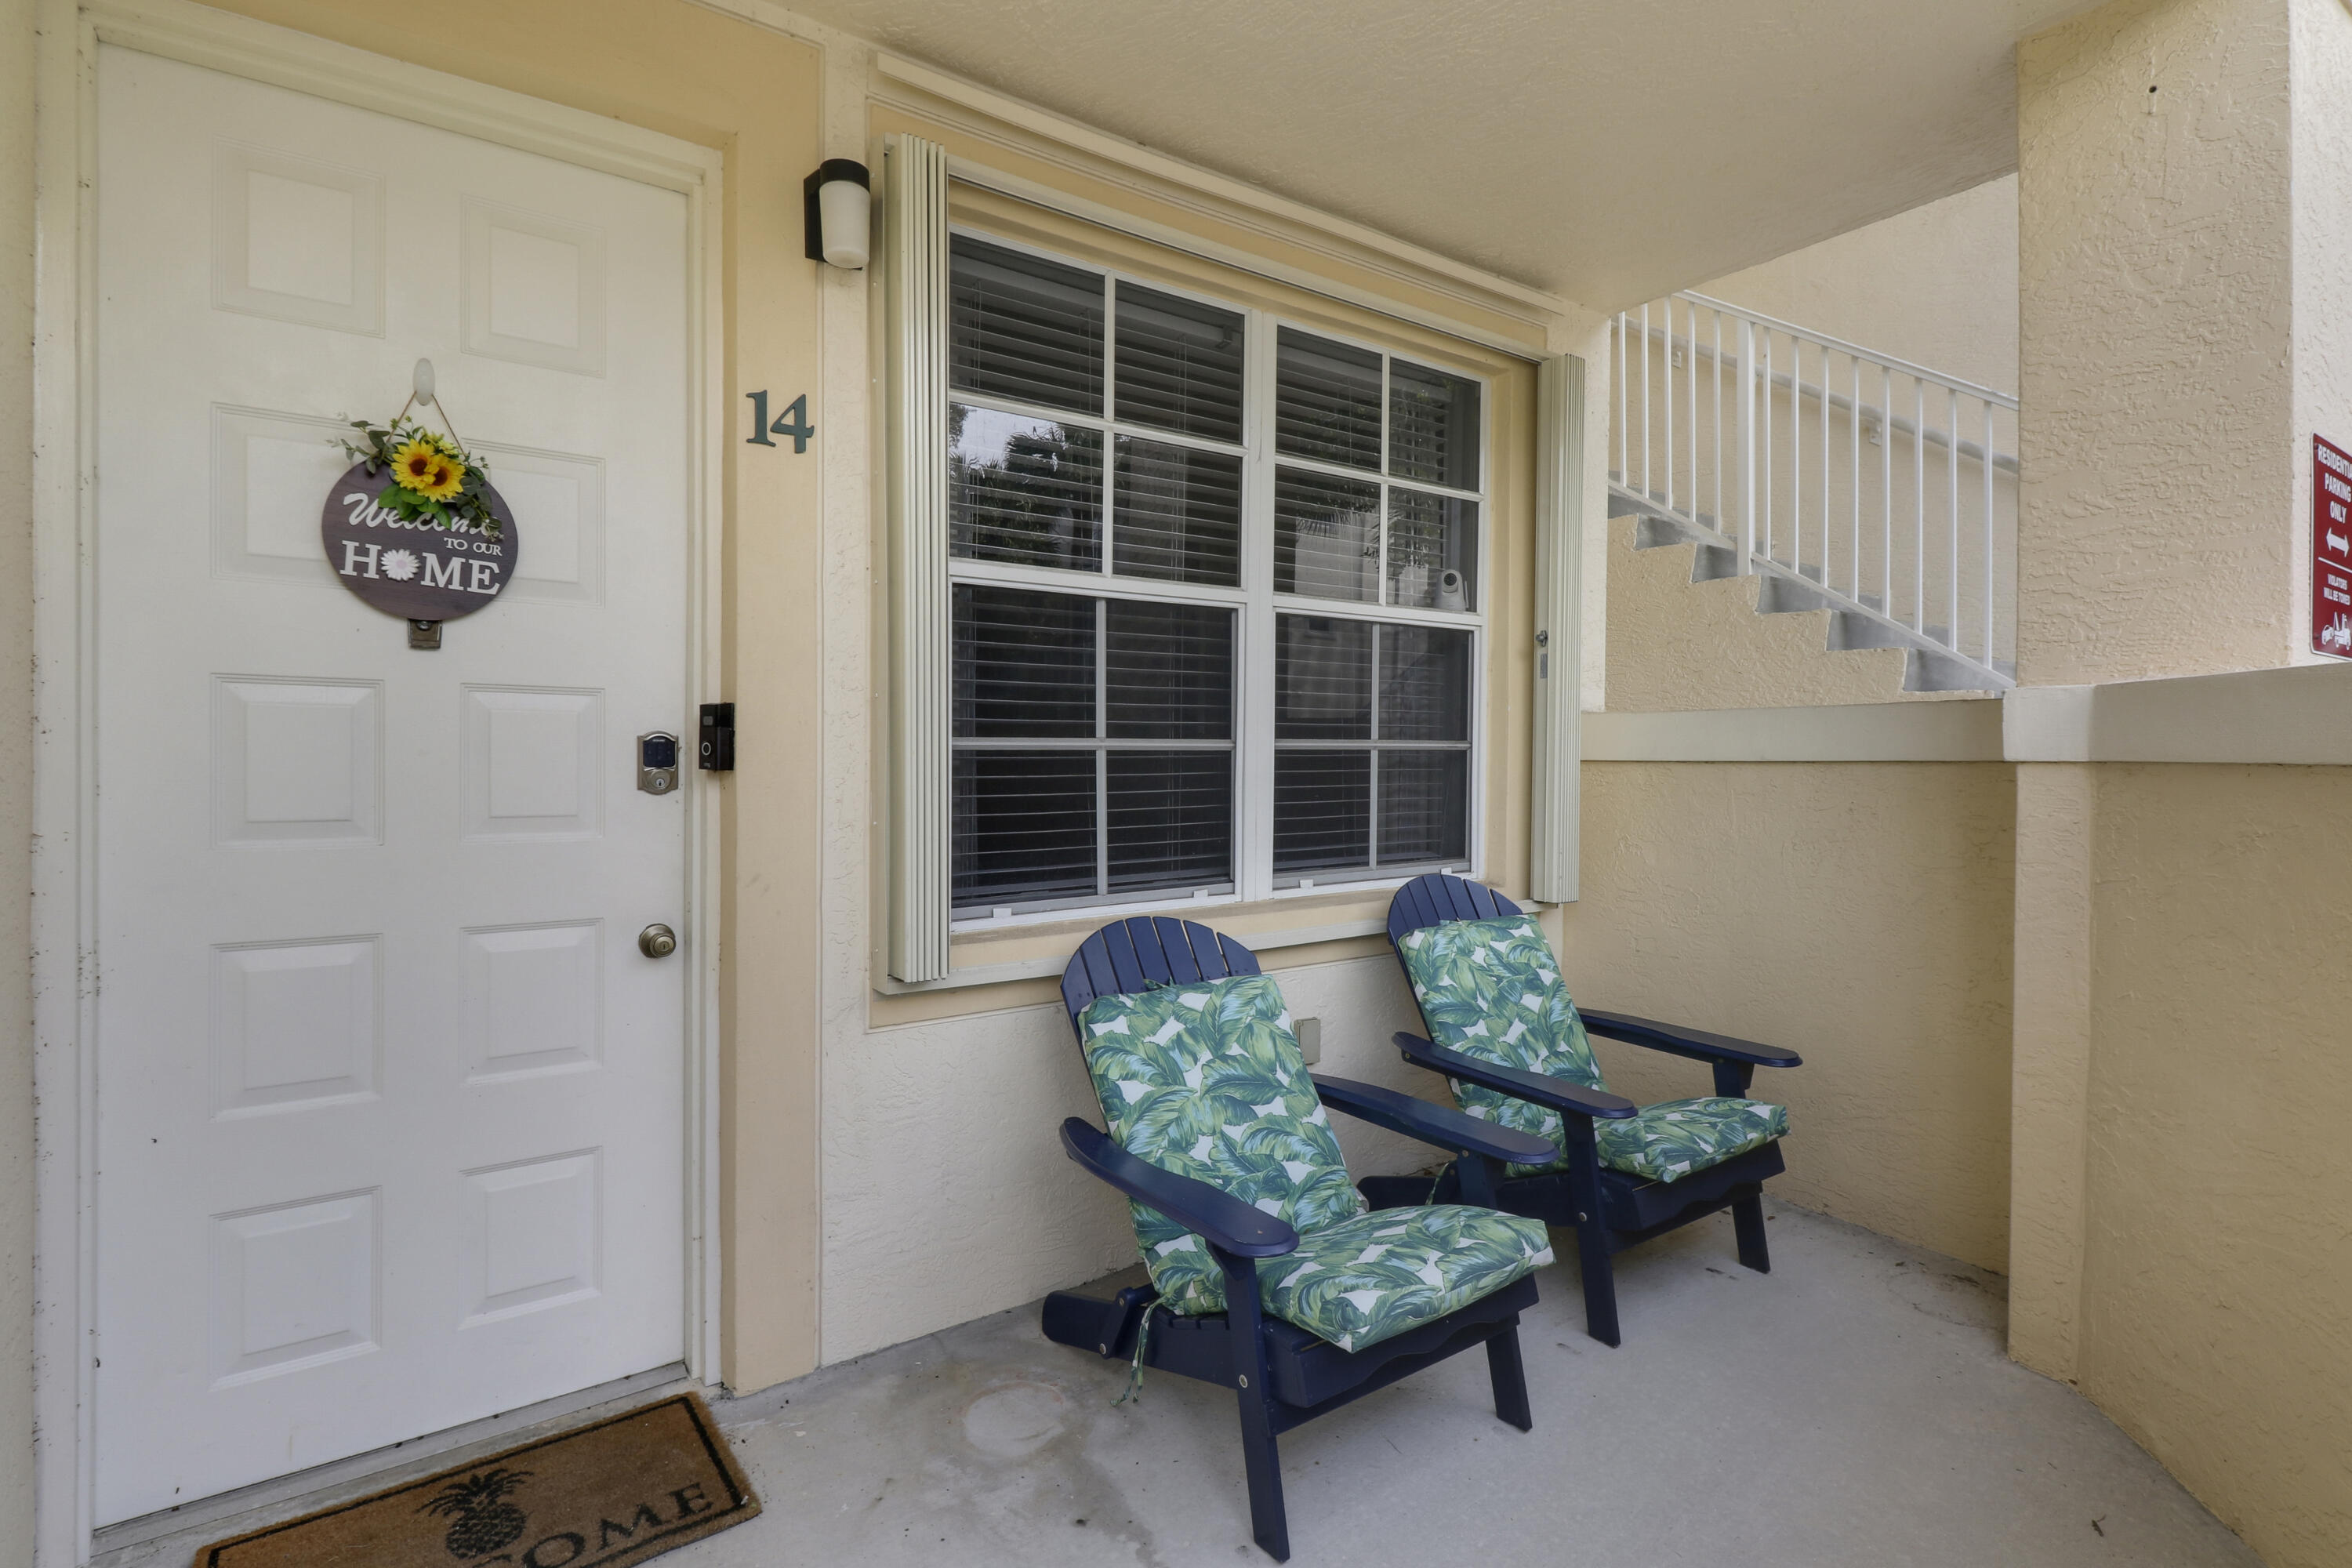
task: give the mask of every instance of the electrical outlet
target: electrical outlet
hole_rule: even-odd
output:
[[[1299,1046],[1304,1061],[1310,1066],[1318,1064],[1320,1055],[1320,1020],[1315,1016],[1293,1019],[1293,1031]]]

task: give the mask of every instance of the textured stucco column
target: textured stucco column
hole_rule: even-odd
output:
[[[2118,0],[2019,46],[2021,400],[2020,675],[2029,684],[2074,683],[2273,667],[2306,660],[2311,437],[2315,431],[2352,443],[2352,121],[2344,89],[2352,63],[2352,19],[2340,0]]]
[[[2019,46],[2021,397],[2020,678],[2029,684],[2074,683],[2271,666],[2289,662],[2290,629],[2283,618],[2293,585],[2293,170],[2287,0],[2120,0]]]
[[[2341,1190],[2340,1168],[2297,1165],[2301,1150],[2343,1148],[2324,1131],[2341,1046],[2342,787],[2332,768],[2019,762],[2011,1126],[2011,1351],[2021,1363],[2077,1384],[2279,1568],[2352,1563],[2352,1461],[2341,1437],[2342,1222],[2302,1210],[2306,1194]],[[2352,15],[2342,0],[2119,0],[2020,44],[2020,679],[2027,685],[2092,684],[2307,662],[2312,436],[2352,444]]]
[[[2016,1360],[2055,1379],[2076,1381],[2086,1226],[2087,1102],[2092,1050],[2093,837],[2096,770],[2084,763],[2024,763],[2017,768],[2010,1248],[2010,1351]]]

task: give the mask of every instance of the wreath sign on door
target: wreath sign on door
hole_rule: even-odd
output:
[[[441,623],[480,610],[501,593],[519,557],[519,532],[510,509],[489,482],[484,463],[463,447],[436,394],[431,362],[417,361],[411,396],[393,420],[382,426],[352,420],[360,437],[341,444],[357,461],[335,483],[321,511],[321,538],[328,562],[344,585],[370,606],[409,622],[411,647],[438,649]],[[439,410],[446,435],[427,429],[409,413],[421,405]]]

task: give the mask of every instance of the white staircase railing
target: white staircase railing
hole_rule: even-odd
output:
[[[1614,398],[1611,516],[1637,516],[1637,544],[1696,543],[1694,580],[1759,574],[1758,611],[1831,610],[1831,648],[1895,647],[1910,652],[1906,685],[1913,689],[2000,689],[2014,685],[2016,397],[1703,296],[1681,293],[1616,318],[1612,344]]]

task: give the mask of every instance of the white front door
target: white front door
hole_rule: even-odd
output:
[[[530,153],[111,46],[99,57],[96,517],[97,1521],[112,1522],[680,1360],[686,1342],[686,956],[644,957],[637,934],[656,921],[687,932],[685,797],[637,790],[634,738],[655,730],[688,734],[688,212],[683,195]],[[363,605],[331,574],[319,536],[344,420],[393,416],[428,357],[446,406],[519,519],[515,582],[486,610],[445,624],[439,651],[411,650],[405,624]]]

